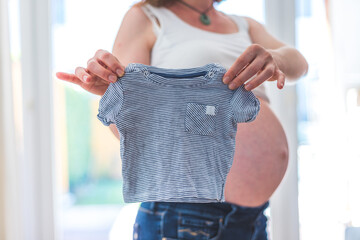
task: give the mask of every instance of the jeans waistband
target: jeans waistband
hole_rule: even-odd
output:
[[[193,210],[205,212],[209,212],[218,215],[225,215],[231,211],[235,212],[238,214],[244,214],[249,215],[256,214],[256,215],[263,211],[270,205],[268,201],[263,204],[259,206],[255,207],[247,207],[229,203],[225,202],[211,203],[197,203],[175,202],[145,202],[141,203],[141,207],[154,211],[159,210],[164,210],[169,209],[176,210],[180,210],[184,209],[189,210]]]
[[[212,79],[216,78],[223,75],[227,70],[221,65],[217,63],[209,63],[205,65],[197,67],[191,68],[163,68],[152,66],[147,65],[139,63],[130,63],[125,69],[125,73],[137,72],[141,72],[147,79],[160,84],[181,85],[185,85],[204,84],[208,82]],[[186,79],[186,81],[179,81],[179,78]]]

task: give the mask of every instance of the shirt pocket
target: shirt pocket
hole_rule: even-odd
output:
[[[187,103],[186,113],[185,120],[185,131],[193,134],[206,135],[214,135],[216,128],[216,120],[218,113],[218,107],[214,105],[210,104],[208,105],[204,104],[192,103]]]

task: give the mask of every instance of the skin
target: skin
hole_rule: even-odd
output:
[[[265,100],[259,99],[261,103],[260,111],[256,119],[249,123],[237,123],[236,145],[233,164],[227,178],[225,186],[225,198],[227,202],[250,207],[259,206],[268,200],[280,183],[286,171],[288,163],[288,147],[286,137],[283,128]],[[62,80],[68,81],[79,85],[86,90],[94,94],[103,95],[109,83],[116,81],[116,77],[124,75],[124,65],[134,62],[151,65],[150,60],[151,49],[157,39],[152,30],[152,23],[138,6],[133,6],[125,15],[119,30],[111,53],[104,50],[99,50],[89,60],[86,68],[77,67],[74,74],[58,72],[57,77]],[[245,85],[246,90],[252,90],[266,81],[274,81],[281,90],[286,82],[292,82],[306,73],[308,68],[307,62],[301,54],[295,49],[286,45],[269,34],[262,24],[250,18],[246,18],[249,24],[249,33],[253,43],[235,61],[225,74],[223,80],[231,90],[237,88],[254,75],[257,76]],[[200,29],[224,34],[238,32],[237,25],[227,16],[212,8],[208,13],[213,23],[208,26],[202,25],[198,20],[199,15],[180,3],[176,3],[168,8],[184,21]],[[184,0],[198,9],[205,9],[211,4],[211,0]],[[110,129],[119,140],[120,136],[114,125],[110,125]]]

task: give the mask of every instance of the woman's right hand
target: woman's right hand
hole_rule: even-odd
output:
[[[75,71],[75,74],[71,74],[63,72],[57,72],[56,75],[59,79],[70,82],[76,84],[80,86],[85,90],[91,93],[98,95],[103,95],[111,82],[116,82],[118,77],[123,76],[125,68],[114,55],[105,50],[98,50],[95,54],[93,58],[89,59],[87,63],[87,68],[77,67]]]

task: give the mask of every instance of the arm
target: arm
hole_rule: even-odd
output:
[[[147,17],[140,7],[134,6],[125,14],[114,43],[112,53],[120,62],[126,66],[130,63],[134,62],[138,63],[142,63],[148,65],[150,64],[150,55],[151,49],[155,40],[155,36],[152,32],[151,21]],[[109,127],[115,136],[119,139],[120,137],[117,129],[115,125],[111,124]]]
[[[307,62],[301,53],[294,48],[290,47],[276,39],[267,31],[263,25],[256,21],[250,18],[246,18],[249,24],[249,33],[251,38],[253,42],[262,46],[269,51],[277,64],[279,68],[285,75],[288,80],[295,80],[302,76],[306,74],[308,70],[308,66]]]

